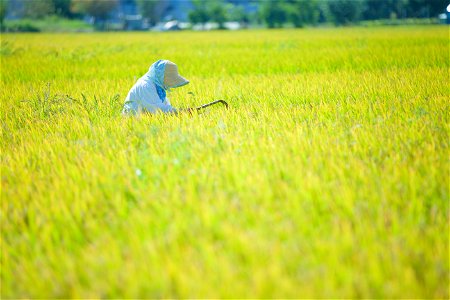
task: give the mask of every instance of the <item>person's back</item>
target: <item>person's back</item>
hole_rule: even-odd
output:
[[[171,88],[176,88],[188,84],[188,80],[178,74],[178,69],[175,64],[167,60],[159,60],[151,65],[148,72],[138,80],[130,90],[125,100],[123,111],[123,114],[138,114],[142,112],[155,113],[159,111],[166,113],[175,113],[178,111],[173,107],[172,107],[167,97],[167,90]]]

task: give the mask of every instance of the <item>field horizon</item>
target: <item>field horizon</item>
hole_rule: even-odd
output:
[[[1,34],[1,208],[0,215],[1,235],[0,298],[449,298],[449,62],[448,27],[444,26],[370,27],[212,32],[48,34]],[[127,92],[157,59],[168,59],[178,64],[181,73],[191,84],[169,92],[170,103],[178,108],[194,107],[216,99],[226,99],[231,109],[213,106],[203,113],[190,116],[144,115],[124,118],[120,113]]]

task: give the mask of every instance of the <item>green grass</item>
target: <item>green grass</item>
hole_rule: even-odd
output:
[[[14,32],[90,32],[94,30],[92,25],[87,23],[82,20],[74,19],[67,19],[55,16],[51,16],[41,19],[27,19],[9,20],[5,20],[3,31]]]
[[[319,29],[274,31],[83,34],[2,35],[1,55],[1,270],[1,298],[102,297],[329,297],[449,298],[449,52],[447,27],[427,26],[423,27]],[[226,99],[231,105],[229,112],[215,106],[202,115],[177,117],[160,115],[123,118],[119,113],[129,87],[159,58],[172,59],[191,83],[170,94],[172,104],[177,107],[195,106],[216,99]]]

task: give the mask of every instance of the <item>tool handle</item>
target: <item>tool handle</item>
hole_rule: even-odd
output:
[[[215,100],[215,101],[202,105],[198,107],[196,107],[196,110],[200,110],[215,104],[220,103],[224,104],[227,109],[228,109],[228,103],[226,101],[222,100]]]

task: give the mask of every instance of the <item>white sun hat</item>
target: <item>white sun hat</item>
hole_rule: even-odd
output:
[[[178,68],[176,64],[170,61],[166,61],[164,75],[164,86],[168,88],[175,88],[180,87],[189,83],[189,82],[190,81],[178,74]]]

